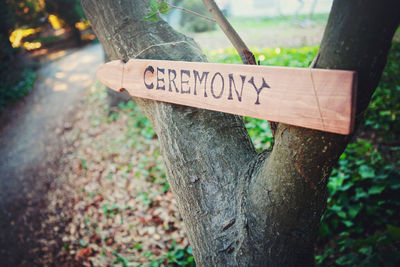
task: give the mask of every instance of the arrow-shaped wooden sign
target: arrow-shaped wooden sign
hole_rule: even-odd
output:
[[[354,123],[355,94],[357,79],[356,71],[349,71],[302,68],[274,67],[250,65],[223,64],[171,61],[133,59],[126,63],[119,61],[111,61],[98,68],[97,73],[99,80],[109,87],[117,91],[126,90],[133,96],[223,112],[252,117],[335,133],[348,134],[352,132]]]

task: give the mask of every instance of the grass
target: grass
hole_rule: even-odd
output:
[[[250,28],[264,28],[269,27],[284,26],[296,24],[296,21],[305,21],[309,20],[311,23],[320,24],[325,24],[328,18],[328,14],[316,14],[310,18],[306,15],[300,15],[295,18],[294,16],[287,16],[267,17],[263,18],[263,17],[254,18],[250,17],[236,17],[228,18],[234,29],[240,30]]]

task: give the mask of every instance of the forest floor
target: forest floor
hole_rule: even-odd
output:
[[[105,87],[94,81],[94,72],[103,59],[101,46],[97,44],[67,51],[58,59],[47,61],[38,72],[39,77],[31,94],[19,104],[7,111],[7,122],[0,130],[0,188],[0,262],[2,266],[34,266],[53,265],[86,266],[135,265],[181,259],[188,248],[179,214],[165,180],[157,139],[148,122],[133,103],[125,104],[122,109],[108,110]],[[317,24],[312,27],[292,29],[275,27],[243,31],[243,38],[251,46],[264,47],[314,45],[320,42],[324,25]],[[219,31],[192,35],[203,49],[213,50],[230,46]]]

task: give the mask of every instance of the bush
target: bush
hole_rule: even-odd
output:
[[[389,55],[388,62],[383,74],[379,86],[373,96],[372,100],[366,113],[365,129],[371,131],[375,131],[375,136],[377,136],[379,142],[399,142],[399,136],[397,135],[400,131],[400,123],[397,122],[400,116],[400,39],[399,42],[393,42],[391,52]]]
[[[29,63],[28,66],[18,66],[10,62],[0,62],[0,112],[8,105],[23,97],[27,95],[33,87],[35,81],[37,76],[33,68]]]
[[[400,208],[400,141],[398,134],[400,130],[400,121],[395,119],[400,115],[400,43],[394,43],[379,85],[372,98],[369,108],[366,112],[364,125],[360,130],[359,136],[349,145],[341,156],[336,168],[332,172],[328,186],[328,206],[322,221],[319,234],[320,255],[317,256],[317,261],[320,265],[361,266],[400,266],[400,224],[399,220]]]

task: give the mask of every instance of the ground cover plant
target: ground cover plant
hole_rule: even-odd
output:
[[[328,185],[328,206],[322,221],[319,234],[319,243],[325,247],[317,258],[317,262],[323,265],[330,264],[335,264],[343,266],[376,266],[380,265],[389,266],[397,266],[400,261],[400,226],[398,218],[400,211],[400,143],[399,135],[400,125],[398,118],[400,110],[400,76],[400,43],[394,42],[379,86],[374,95],[369,108],[365,115],[365,122],[352,142],[341,156],[337,165],[331,175]]]
[[[16,55],[15,58],[12,62],[6,61],[0,61],[0,113],[7,105],[11,104],[27,95],[32,89],[37,76],[35,72],[35,65],[31,63],[23,65],[24,64],[18,64]]]

